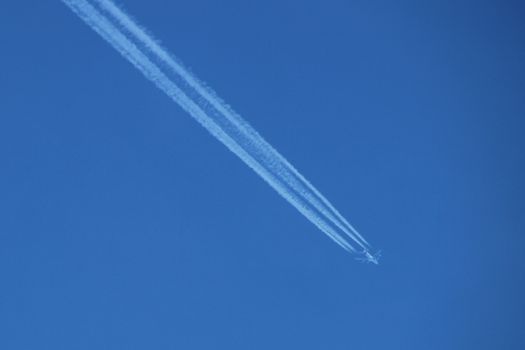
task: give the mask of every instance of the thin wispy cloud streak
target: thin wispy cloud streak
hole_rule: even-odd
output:
[[[366,261],[377,263],[376,257],[370,253],[371,249],[370,245],[317,189],[302,175],[252,127],[183,66],[178,60],[163,48],[142,28],[110,0],[61,0],[71,9],[147,78],[151,81],[251,168],[284,198],[324,233],[347,251],[357,254]]]

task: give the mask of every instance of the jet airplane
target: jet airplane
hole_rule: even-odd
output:
[[[364,255],[361,257],[355,258],[358,260],[367,263],[372,263],[378,265],[379,263],[379,259],[381,256],[381,251],[376,252],[378,253],[372,254],[367,250],[363,250],[362,254]]]

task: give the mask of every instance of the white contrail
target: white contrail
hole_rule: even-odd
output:
[[[176,102],[222,143],[238,156],[282,196],[320,229],[346,250],[370,256],[368,243],[342,216],[291,164],[270,145],[245,121],[201,82],[190,73],[158,44],[127,15],[109,0],[61,0],[68,6],[148,78]],[[336,227],[361,247],[359,251],[336,231]]]
[[[306,198],[315,208],[332,221],[342,230],[359,244],[363,249],[369,244],[339,213],[318,190],[313,187],[290,163],[269,144],[245,121],[217,96],[212,90],[208,88],[187,70],[142,29],[124,12],[109,0],[95,0],[101,7],[117,20],[121,27],[137,40],[140,44],[169,69],[178,76],[193,89],[199,99],[203,99],[212,109],[212,113],[216,112],[227,118],[231,126],[235,127],[240,134],[244,137],[247,143],[245,147],[253,147],[255,151],[260,151],[259,160],[281,176],[287,178],[286,182],[297,192]]]

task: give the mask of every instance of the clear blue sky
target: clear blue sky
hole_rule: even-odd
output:
[[[327,238],[115,52],[59,1],[5,2],[0,11],[1,74],[0,141],[0,349],[525,349],[525,211],[525,6],[519,1],[368,1],[122,0],[124,7],[247,120],[312,181],[384,256],[379,266],[361,264]]]

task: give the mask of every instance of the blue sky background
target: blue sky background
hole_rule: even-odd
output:
[[[125,0],[123,6],[254,126],[313,182],[384,256],[379,266],[360,264],[308,222],[231,153],[175,105],[59,1],[9,2],[1,4],[0,144],[0,349],[525,349],[525,261],[523,257],[525,226],[525,118],[525,6],[519,1],[367,1]]]

